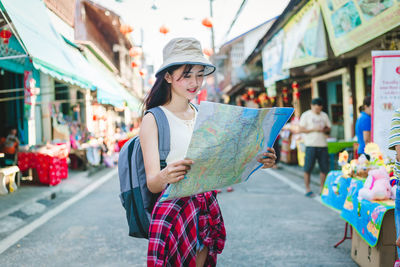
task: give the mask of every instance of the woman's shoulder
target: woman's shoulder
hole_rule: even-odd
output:
[[[154,115],[150,112],[146,112],[148,113],[145,113],[142,119],[140,132],[143,133],[141,132],[151,131],[157,128],[157,126],[156,121]]]

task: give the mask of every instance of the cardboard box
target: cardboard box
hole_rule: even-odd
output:
[[[396,238],[395,226],[394,221],[394,210],[390,210],[385,214],[382,225],[377,245],[374,247],[369,246],[361,237],[357,232],[353,230],[351,256],[354,261],[358,264],[363,267],[392,267],[397,257],[397,252],[395,244]]]

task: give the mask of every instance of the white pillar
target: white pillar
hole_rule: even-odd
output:
[[[43,142],[51,141],[52,137],[51,113],[51,104],[54,99],[54,93],[55,91],[54,82],[53,78],[48,75],[41,72],[40,75],[40,80],[41,98],[42,106],[41,104],[42,112]]]
[[[345,140],[348,140],[352,139],[353,117],[354,116],[353,111],[352,101],[350,101],[353,97],[351,92],[350,83],[350,75],[347,69],[347,72],[343,73],[342,76],[342,100],[343,106],[344,132],[344,136]]]
[[[93,113],[93,109],[91,103],[91,92],[88,88],[85,92],[85,116],[86,126],[89,132],[93,133],[94,131]]]

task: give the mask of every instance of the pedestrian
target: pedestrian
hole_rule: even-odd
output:
[[[17,152],[20,142],[17,136],[17,130],[15,127],[11,127],[6,138],[2,138],[2,140],[0,142],[0,152],[3,152],[5,155],[5,157],[14,158],[14,157]]]
[[[156,82],[146,97],[144,103],[145,111],[157,106],[162,109],[167,117],[170,128],[170,151],[166,160],[167,166],[160,171],[160,165],[158,147],[158,130],[154,116],[148,112],[143,118],[139,135],[143,154],[148,189],[154,193],[163,192],[169,184],[175,183],[183,179],[193,162],[189,159],[185,159],[185,153],[188,148],[197,114],[196,108],[190,104],[202,86],[204,77],[214,72],[216,68],[204,57],[199,41],[193,38],[174,38],[163,48],[163,64],[156,74]],[[221,253],[224,247],[226,235],[224,223],[216,196],[216,192],[212,191],[192,196],[161,202],[157,201],[153,210],[149,231],[149,242],[147,262],[148,266],[216,266],[217,254]],[[267,158],[258,160],[267,168],[272,166],[276,157],[274,152],[271,148],[269,153],[264,154]]]
[[[397,184],[396,196],[395,203],[395,221],[397,236],[397,241],[396,241],[398,256],[400,256],[400,187],[399,183],[400,175],[400,108],[394,112],[391,123],[391,128],[389,138],[389,149],[396,151],[396,158],[395,163],[394,174],[397,180],[396,184]]]
[[[363,105],[360,107],[361,113],[359,117],[356,122],[355,130],[357,138],[358,144],[357,154],[359,156],[363,154],[367,156],[368,157],[364,152],[365,145],[370,142],[371,138],[371,98],[370,96],[366,96],[363,101]]]
[[[329,171],[329,158],[327,146],[327,135],[330,131],[331,123],[327,114],[322,111],[323,107],[322,99],[318,98],[313,98],[311,104],[311,109],[303,113],[300,118],[299,127],[301,133],[303,133],[304,142],[306,147],[305,152],[304,175],[304,180],[306,191],[305,196],[309,197],[313,197],[315,196],[310,187],[310,176],[315,164],[315,161],[318,160],[320,171],[320,190],[319,194],[321,194],[327,174]]]

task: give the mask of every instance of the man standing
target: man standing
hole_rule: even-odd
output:
[[[311,110],[306,111],[301,115],[299,124],[301,133],[304,133],[304,140],[306,148],[304,170],[304,179],[306,190],[305,196],[310,197],[314,197],[314,193],[310,190],[310,176],[315,164],[315,161],[318,160],[320,171],[320,194],[321,194],[327,174],[329,171],[329,159],[326,136],[330,131],[331,125],[330,121],[326,113],[322,111],[323,106],[321,98],[313,98],[311,104]]]

